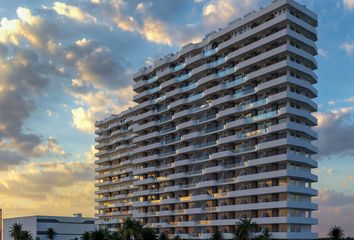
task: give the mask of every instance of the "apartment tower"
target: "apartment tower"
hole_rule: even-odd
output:
[[[173,236],[178,235],[184,239],[208,239],[217,228],[222,231],[226,239],[232,238],[235,225],[241,217],[250,217],[262,227],[270,230],[273,239],[316,239],[317,235],[310,228],[318,222],[313,213],[318,207],[311,200],[318,193],[312,186],[318,177],[310,172],[318,165],[311,157],[318,151],[312,143],[318,137],[312,128],[318,123],[312,113],[317,111],[317,105],[312,99],[318,95],[313,85],[318,81],[313,71],[318,67],[316,62],[317,18],[313,12],[292,0],[277,0],[268,6],[234,21],[224,28],[206,35],[200,43],[186,45],[178,52],[155,61],[153,66],[140,69],[134,76],[134,100],[138,105],[118,115],[96,122],[98,138],[97,183],[97,195],[99,224],[111,229],[117,229],[124,218],[131,217],[140,220],[143,224]]]

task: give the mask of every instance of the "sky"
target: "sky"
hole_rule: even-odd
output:
[[[153,60],[178,50],[187,43],[200,41],[204,35],[251,11],[268,4],[272,0],[148,0],[72,0],[68,1],[20,0],[0,0],[0,204],[5,218],[18,216],[38,214],[53,215],[70,215],[78,211],[87,216],[94,216],[94,122],[112,113],[117,113],[133,105],[132,74],[145,65],[150,65]],[[298,0],[319,15],[318,36],[318,85],[319,97],[315,100],[319,106],[317,115],[319,124],[318,156],[319,168],[315,170],[319,177],[319,182],[314,186],[320,191],[316,201],[319,205],[319,224],[316,229],[322,235],[326,234],[328,227],[335,224],[342,226],[348,235],[354,235],[354,89],[354,0]]]

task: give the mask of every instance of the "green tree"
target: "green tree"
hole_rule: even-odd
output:
[[[143,228],[139,221],[129,218],[127,219],[126,219],[119,230],[119,233],[123,240],[140,240],[141,238],[141,233]]]
[[[218,229],[211,235],[210,240],[221,240],[225,239],[223,237],[223,233]]]
[[[57,234],[55,230],[52,228],[48,228],[46,232],[47,238],[50,240],[54,240]]]
[[[162,232],[159,237],[159,240],[169,240],[169,238],[165,232]]]
[[[96,229],[92,231],[91,231],[90,235],[90,239],[93,240],[108,240],[109,238],[109,233],[106,229],[102,228],[98,228],[100,229]]]
[[[330,239],[337,240],[342,238],[346,235],[344,235],[344,231],[342,227],[341,226],[337,226],[335,225],[329,228],[328,234],[327,234]]]
[[[82,240],[91,240],[91,232],[90,231],[86,231],[83,233],[82,234],[80,238]]]
[[[21,233],[21,240],[33,240],[33,237],[30,231],[26,230],[23,230]]]
[[[257,231],[259,227],[258,226],[255,222],[252,221],[252,218],[240,218],[238,223],[236,225],[235,236],[235,240],[250,240],[253,233]]]
[[[256,237],[255,240],[270,240],[271,238],[271,234],[268,228],[264,228],[264,230],[263,228],[261,234]]]
[[[142,230],[141,235],[141,239],[144,240],[157,240],[156,232],[151,228],[148,227],[144,227]]]
[[[109,236],[109,240],[122,240],[122,238],[120,234],[118,233],[120,232],[115,231],[113,232],[111,232]]]
[[[10,228],[9,233],[10,237],[15,240],[21,240],[22,230],[22,224],[18,223],[14,223]]]
[[[173,240],[181,240],[181,237],[179,235],[175,235],[172,239]]]

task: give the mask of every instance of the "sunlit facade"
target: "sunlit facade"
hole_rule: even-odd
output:
[[[318,94],[313,85],[318,81],[313,71],[318,67],[316,62],[317,18],[315,14],[292,0],[278,0],[268,6],[234,21],[224,28],[206,35],[201,43],[185,45],[179,52],[155,61],[152,67],[140,69],[134,76],[134,86],[136,106],[123,113],[96,123],[98,137],[97,184],[97,195],[99,224],[115,230],[124,217],[130,216],[139,220],[146,225],[173,236],[177,234],[184,239],[208,239],[216,229],[220,229],[226,239],[230,239],[236,222],[242,217],[250,217],[262,227],[269,229],[274,239],[316,239],[318,234],[312,232],[311,226],[318,223],[313,213],[318,207],[311,200],[318,192],[311,185],[318,180],[311,170],[317,167],[317,162],[311,158],[318,151],[312,143],[318,136],[312,129],[318,123],[312,113],[318,110],[314,99]]]

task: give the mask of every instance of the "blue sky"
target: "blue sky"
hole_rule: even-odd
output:
[[[199,41],[206,33],[223,26],[250,11],[269,4],[271,0],[180,0],[152,1],[96,0],[48,1],[40,0],[24,1],[20,0],[8,1],[0,0],[0,177],[0,207],[4,208],[5,217],[33,214],[70,214],[74,212],[80,212],[93,216],[93,169],[94,121],[112,113],[116,113],[132,105],[131,75],[140,67],[171,52],[175,52],[187,43]],[[301,0],[300,2],[317,13],[319,18],[318,37],[318,85],[319,97],[315,100],[319,105],[318,117],[319,121],[319,167],[316,171],[319,176],[319,182],[316,186],[320,193],[318,198],[320,223],[318,229],[324,235],[329,225],[337,224],[343,225],[347,233],[354,235],[351,225],[354,220],[354,125],[353,121],[354,91],[354,0]]]

